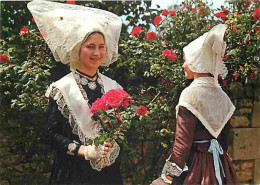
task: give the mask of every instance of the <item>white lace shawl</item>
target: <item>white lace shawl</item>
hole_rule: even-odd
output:
[[[92,114],[89,107],[88,103],[84,97],[84,93],[82,93],[85,89],[80,89],[75,80],[72,72],[59,80],[51,84],[46,93],[46,97],[51,97],[57,102],[58,108],[61,112],[64,117],[68,118],[73,133],[77,135],[84,145],[86,144],[86,138],[94,139],[99,136],[99,132],[101,128],[101,124],[92,120]],[[108,166],[114,163],[119,154],[120,148],[117,144],[114,144],[113,147],[107,156],[107,160],[106,158],[102,165],[97,163],[92,165],[92,168],[100,171],[102,167]],[[99,73],[98,75],[100,76],[104,86],[105,93],[111,89],[122,88],[117,82]]]
[[[202,123],[212,136],[214,136],[216,139],[226,124],[233,114],[235,107],[225,92],[221,88],[218,84],[216,84],[213,77],[201,77],[194,80],[181,94],[178,105],[176,107],[176,117],[178,114],[179,106],[183,106],[193,113]]]

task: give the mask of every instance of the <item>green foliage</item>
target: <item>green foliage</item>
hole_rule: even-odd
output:
[[[225,37],[227,44],[227,49],[224,60],[229,70],[228,79],[220,81],[226,91],[231,95],[238,94],[242,97],[241,88],[247,91],[251,98],[257,98],[259,93],[252,94],[252,87],[259,89],[259,20],[254,20],[253,16],[255,8],[259,7],[259,3],[251,3],[248,7],[242,2],[230,3],[226,9],[230,11],[226,18],[216,18],[215,13],[223,11],[223,7],[214,12],[207,2],[198,0],[194,1],[186,1],[175,7],[176,15],[161,16],[161,11],[149,9],[150,1],[142,4],[138,1],[114,2],[95,2],[87,3],[87,6],[95,7],[111,11],[121,16],[127,16],[128,23],[123,25],[119,50],[120,56],[117,62],[108,68],[102,69],[104,73],[119,82],[138,104],[146,105],[148,109],[147,115],[137,119],[135,114],[124,111],[120,113],[126,126],[124,133],[128,139],[127,145],[123,147],[121,152],[123,177],[125,182],[131,182],[135,184],[148,184],[149,180],[156,178],[160,172],[173,144],[176,120],[175,109],[180,93],[189,83],[184,78],[182,70],[182,51],[183,47],[218,23],[226,23],[228,27]],[[6,163],[1,163],[1,168],[7,169],[0,172],[2,179],[14,184],[21,182],[32,184],[45,184],[48,180],[48,176],[51,166],[52,155],[45,143],[46,115],[48,100],[44,95],[48,85],[68,72],[67,67],[61,74],[57,74],[61,66],[53,60],[49,49],[42,38],[24,2],[1,2],[1,21],[2,25],[1,34],[1,46],[0,53],[9,56],[10,60],[7,64],[0,64],[1,118],[1,147],[3,151],[2,158],[8,159]],[[147,39],[147,34],[154,19],[159,14],[162,18],[161,23],[155,27],[156,39],[151,41]],[[132,26],[139,26],[143,29],[136,35],[128,34],[127,29]],[[167,48],[177,55],[177,60],[168,59],[163,53]],[[26,25],[29,31],[29,36],[20,36],[20,29]],[[33,177],[28,178],[26,174],[33,172]],[[16,173],[18,169],[22,169],[22,173]],[[77,1],[78,5],[86,3]]]

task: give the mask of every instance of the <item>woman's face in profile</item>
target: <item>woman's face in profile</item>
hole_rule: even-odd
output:
[[[183,62],[184,62],[182,66],[182,67],[184,70],[185,74],[185,78],[188,79],[194,79],[194,72],[192,72],[189,68],[185,59],[185,56],[183,56]]]
[[[87,68],[93,68],[97,69],[102,63],[106,57],[106,47],[104,37],[100,33],[96,33],[86,40],[86,42],[81,46],[80,53],[80,65],[82,65]]]

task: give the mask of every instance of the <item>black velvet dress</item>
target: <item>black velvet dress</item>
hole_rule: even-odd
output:
[[[47,139],[51,147],[55,151],[55,155],[53,167],[50,179],[50,184],[82,185],[84,184],[88,185],[93,184],[122,184],[122,178],[120,170],[119,157],[117,159],[115,163],[108,167],[103,168],[101,171],[96,171],[90,166],[90,162],[83,157],[77,155],[79,148],[82,143],[77,135],[72,133],[72,129],[67,119],[61,114],[60,110],[58,110],[58,106],[54,100],[51,97],[49,102],[48,119],[48,130]],[[91,105],[98,97],[99,99],[102,95],[101,90],[101,86],[96,82],[97,86],[95,90],[91,90],[88,85],[82,86],[88,96]],[[68,145],[74,141],[78,142],[77,148],[73,151],[74,155],[67,154],[68,149]]]

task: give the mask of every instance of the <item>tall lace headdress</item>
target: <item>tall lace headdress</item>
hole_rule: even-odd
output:
[[[71,70],[75,70],[79,63],[79,50],[83,40],[89,34],[95,31],[103,33],[106,42],[107,52],[107,57],[101,65],[108,66],[112,63],[117,60],[118,54],[118,45],[122,22],[118,16],[110,12],[98,9],[75,5],[40,0],[36,0],[28,3],[28,8],[32,14],[39,29],[45,40],[52,52],[56,61],[60,61],[65,64],[70,63]]]
[[[224,54],[225,53],[226,45],[225,41],[223,40],[225,31],[227,27],[225,24],[219,24],[215,26],[210,30],[211,31],[205,33],[201,36],[192,42],[183,49],[185,55],[185,59],[190,70],[197,73],[210,73],[214,76],[215,80],[216,82],[218,78],[219,73],[223,78],[225,78],[228,72],[226,68],[224,63],[222,62],[221,58]]]

